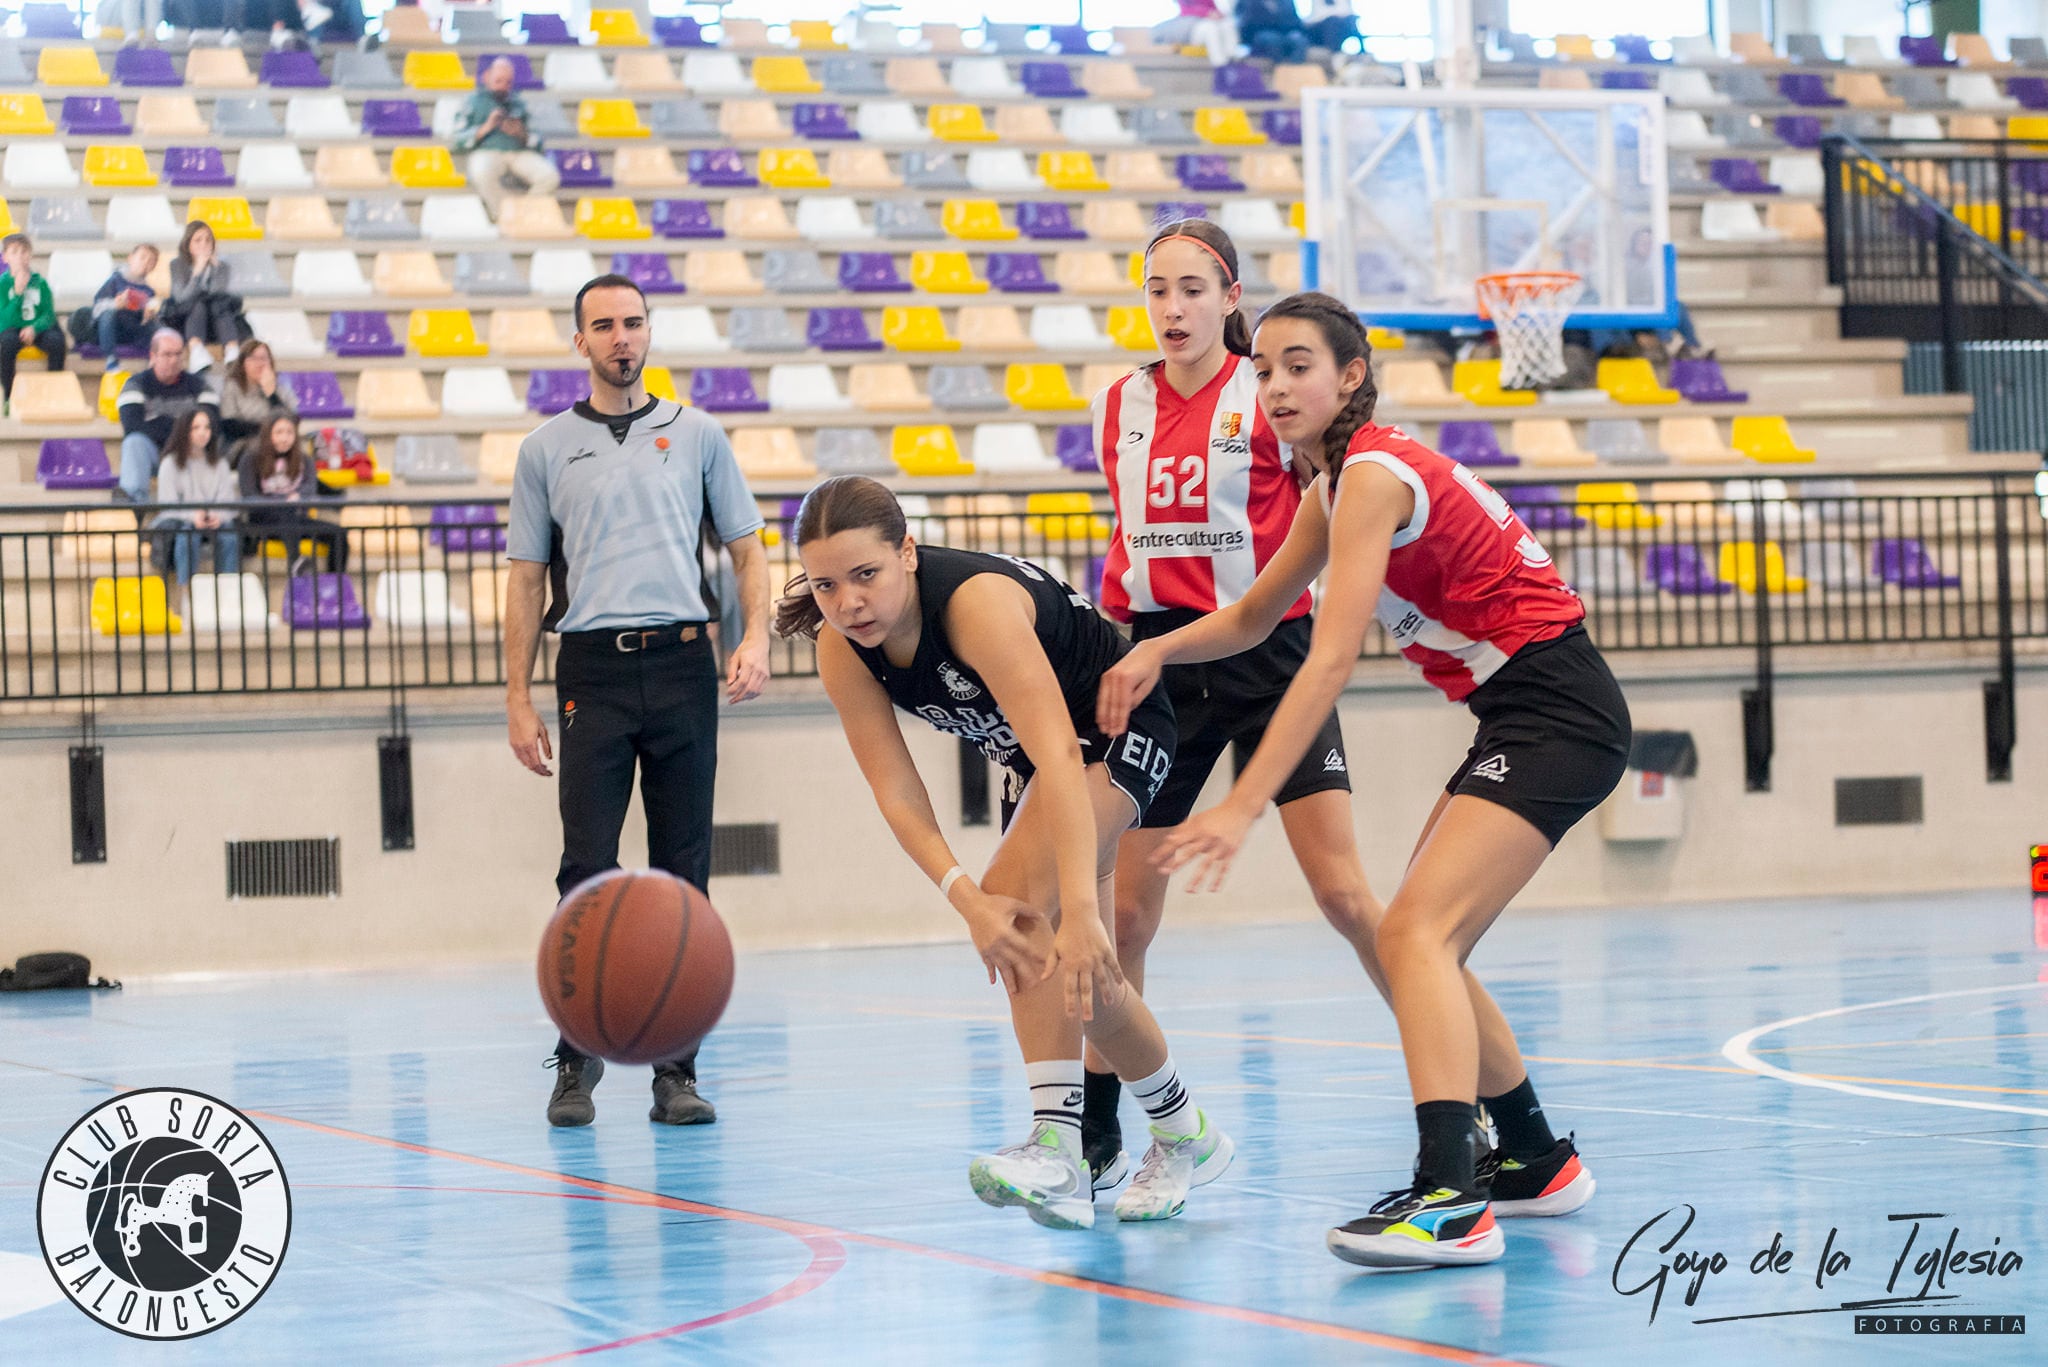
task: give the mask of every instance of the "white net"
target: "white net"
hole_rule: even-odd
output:
[[[1501,352],[1501,385],[1508,389],[1532,389],[1561,377],[1565,372],[1562,335],[1567,317],[1583,292],[1583,279],[1571,272],[1517,272],[1481,276],[1474,282],[1481,314],[1494,322]]]

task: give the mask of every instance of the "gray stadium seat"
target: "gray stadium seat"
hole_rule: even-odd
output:
[[[81,196],[35,196],[29,207],[27,232],[31,238],[58,240],[100,240],[104,233],[94,220],[90,203]]]
[[[293,293],[290,284],[284,277],[270,252],[259,250],[222,251],[222,261],[229,267],[234,291],[248,298],[288,297]]]
[[[1667,457],[1649,437],[1642,422],[1631,418],[1616,419],[1598,419],[1587,421],[1586,447],[1603,460],[1623,464],[1668,464]]]
[[[727,340],[733,350],[744,352],[800,352],[808,349],[807,339],[791,320],[786,310],[780,307],[740,306],[732,309],[728,317]]]
[[[1192,146],[1198,143],[1185,115],[1174,109],[1151,107],[1140,107],[1131,111],[1132,130],[1138,142],[1155,146]]]
[[[780,293],[820,293],[837,294],[839,287],[836,278],[826,271],[817,252],[809,249],[770,249],[763,253],[762,280],[768,290]]]
[[[334,54],[331,80],[338,87],[350,90],[395,90],[404,88],[385,51],[362,52],[352,47],[343,47]]]
[[[654,138],[699,138],[720,136],[717,119],[700,99],[676,98],[653,102],[649,112],[649,124]]]
[[[478,478],[478,470],[464,458],[458,437],[451,435],[426,435],[411,434],[398,436],[392,470],[400,478],[412,483],[472,483]]]
[[[813,460],[823,474],[863,473],[870,474],[896,474],[896,467],[883,449],[877,432],[869,427],[853,428],[823,428],[816,432]]]
[[[934,365],[929,370],[927,390],[936,408],[949,411],[1007,411],[1011,406],[1010,400],[993,386],[987,368],[981,365]]]
[[[832,57],[825,60],[822,69],[822,81],[827,91],[836,95],[872,95],[885,96],[891,93],[879,67],[873,60],[865,57]]]
[[[214,132],[223,139],[279,138],[284,134],[268,98],[264,96],[235,96],[221,95],[215,99],[213,125]]]
[[[942,228],[927,206],[920,200],[889,200],[876,203],[876,224],[878,237],[889,240],[915,240],[938,239],[945,237]]]
[[[903,153],[902,178],[906,186],[927,189],[971,189],[971,184],[952,154],[945,151],[921,151],[913,150]]]
[[[349,201],[345,215],[344,230],[349,238],[373,241],[416,241],[421,236],[418,226],[410,217],[403,202],[395,199],[354,198]]]
[[[456,255],[453,276],[453,289],[458,294],[505,297],[524,297],[530,292],[527,282],[510,253],[502,250],[463,251]]]
[[[541,138],[573,138],[578,136],[573,120],[569,117],[560,101],[528,92],[525,98],[528,109],[528,127],[531,134]]]
[[[505,39],[502,20],[494,7],[489,8],[455,5],[448,8],[447,12],[453,24],[455,42],[459,44],[502,44]]]
[[[1786,55],[1793,61],[1808,65],[1839,65],[1841,60],[1831,57],[1827,52],[1821,35],[1809,33],[1793,33],[1786,35],[1785,44]]]

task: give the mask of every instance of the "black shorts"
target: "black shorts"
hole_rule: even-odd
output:
[[[1173,765],[1176,745],[1176,715],[1163,684],[1157,687],[1131,712],[1126,733],[1112,739],[1093,727],[1077,728],[1084,765],[1106,764],[1110,781],[1135,803],[1137,821],[1143,823]],[[1001,830],[1007,831],[1025,787],[1036,770],[1020,751],[1005,768],[1005,785],[1000,801]]]
[[[1566,832],[1612,792],[1625,770],[1632,734],[1628,709],[1620,687],[1582,625],[1575,625],[1558,637],[1524,646],[1465,701],[1480,722],[1473,745],[1445,788],[1449,794],[1476,796],[1510,809],[1536,826],[1554,847]]]
[[[1236,769],[1241,770],[1257,748],[1288,685],[1307,658],[1313,628],[1307,616],[1283,622],[1262,644],[1238,655],[1205,663],[1167,666],[1162,679],[1178,721],[1180,738],[1172,769],[1141,825],[1155,830],[1177,826],[1188,818],[1224,748],[1231,748]],[[1350,791],[1348,764],[1337,714],[1333,708],[1304,757],[1274,798],[1277,806],[1323,791]],[[1142,641],[1162,635],[1201,618],[1199,611],[1177,610],[1138,614],[1133,621],[1133,638]]]

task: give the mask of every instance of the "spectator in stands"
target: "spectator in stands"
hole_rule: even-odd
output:
[[[171,294],[160,310],[163,323],[180,332],[192,347],[196,370],[204,370],[212,361],[206,343],[221,345],[226,361],[235,359],[240,345],[254,335],[243,313],[243,300],[231,290],[231,267],[219,257],[214,233],[204,221],[194,220],[188,223],[171,266]]]
[[[335,523],[317,520],[312,513],[316,500],[338,498],[318,482],[316,462],[300,437],[297,417],[281,414],[272,419],[250,448],[244,451],[238,467],[240,493],[244,502],[268,505],[247,509],[244,526],[252,534],[283,540],[294,556],[293,573],[297,570],[296,555],[300,542],[309,541],[326,551],[327,570],[337,573],[347,568],[346,530]]]
[[[164,19],[164,6],[162,0],[102,0],[96,15],[102,27],[117,23],[124,31],[124,44],[128,46],[153,46],[157,40],[158,29]]]
[[[1310,0],[1306,27],[1311,47],[1325,49],[1334,54],[1343,51],[1347,43],[1356,40],[1363,52],[1363,36],[1359,29],[1353,0]]]
[[[204,408],[191,408],[177,418],[165,447],[159,482],[160,503],[200,505],[161,512],[151,522],[152,529],[169,529],[172,565],[181,590],[191,582],[201,550],[210,547],[215,574],[235,573],[240,563],[240,535],[233,529],[238,514],[232,505],[241,497],[234,472],[222,455],[213,412]]]
[[[1237,0],[1235,16],[1240,39],[1251,54],[1276,61],[1297,63],[1305,60],[1311,39],[1293,0]]]
[[[1234,59],[1239,46],[1237,29],[1227,5],[1230,0],[1176,0],[1179,11],[1177,16],[1154,27],[1152,33],[1155,41],[1176,46],[1198,46],[1204,48],[1212,66],[1221,66]]]
[[[10,233],[0,240],[0,263],[6,273],[0,280],[0,405],[10,405],[18,356],[25,347],[35,346],[44,353],[49,371],[61,371],[65,358],[65,335],[57,325],[53,296],[47,281],[33,270],[31,241],[21,233]]]
[[[74,311],[68,324],[73,341],[78,344],[97,343],[108,369],[115,368],[117,347],[135,345],[147,339],[161,303],[147,279],[157,266],[160,256],[157,247],[144,243],[132,249],[123,265],[117,268],[99,288],[91,304]]]
[[[296,400],[288,386],[281,384],[270,347],[262,341],[253,341],[243,348],[237,358],[228,364],[220,394],[222,440],[231,464],[239,465],[243,453],[275,417],[297,417]]]
[[[218,419],[218,401],[203,378],[185,370],[186,340],[174,329],[161,327],[150,338],[149,367],[129,377],[117,396],[117,410],[123,431],[119,485],[112,496],[118,501],[145,502],[163,450],[179,418],[195,408],[207,409],[211,418]]]
[[[486,201],[494,218],[507,191],[504,183],[509,175],[530,196],[553,196],[561,179],[551,160],[540,152],[540,139],[531,133],[527,105],[513,89],[514,67],[503,57],[492,60],[483,72],[481,88],[472,94],[458,116],[453,151],[466,156],[468,181]]]

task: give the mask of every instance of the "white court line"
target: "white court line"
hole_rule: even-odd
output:
[[[1783,1068],[1755,1057],[1750,1047],[1761,1036],[1813,1021],[1891,1007],[1940,1000],[2042,989],[2044,984],[2037,980],[2023,983],[1940,992],[1839,1007],[1785,1019],[1754,1028],[1731,1037],[1723,1046],[1721,1053],[1730,1062],[1748,1071],[1797,1085],[1816,1087],[1856,1096],[1954,1108],[2048,1117],[2048,1109],[2011,1104],[1909,1094],[1826,1079]]]
[[[41,1257],[0,1250],[0,1321],[32,1312],[65,1298]]]

